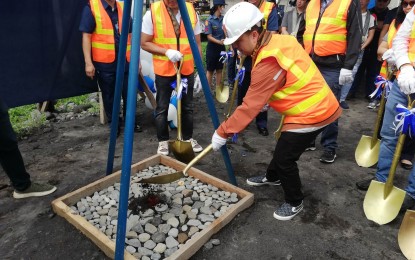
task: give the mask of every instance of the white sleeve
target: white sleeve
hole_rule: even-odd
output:
[[[149,35],[153,35],[153,25],[152,21],[151,12],[149,11],[147,11],[143,17],[142,26],[142,32]]]
[[[393,41],[392,47],[395,54],[396,60],[396,64],[397,68],[399,68],[404,64],[411,63],[408,56],[409,37],[410,37],[412,26],[415,20],[414,8],[412,8],[412,10],[407,14],[405,19],[403,23],[401,25]]]
[[[197,19],[196,24],[194,30],[194,34],[197,35],[201,34],[202,33],[200,23],[199,15],[197,13],[196,16],[197,14]]]

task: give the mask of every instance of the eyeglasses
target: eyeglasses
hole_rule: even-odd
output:
[[[402,5],[403,8],[407,8],[408,6],[408,4],[411,8],[415,5],[415,1],[408,2],[402,1],[401,5]]]

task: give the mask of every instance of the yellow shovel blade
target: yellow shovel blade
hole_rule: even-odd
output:
[[[170,146],[173,153],[176,159],[184,163],[189,163],[195,156],[192,146],[190,142],[191,141],[176,140],[171,142],[170,141]]]
[[[373,221],[381,225],[386,224],[390,222],[395,219],[398,214],[403,202],[406,192],[398,188],[394,187],[388,196],[384,200],[384,195],[385,183],[380,182],[376,181],[372,181],[366,194],[363,205],[365,215],[368,219]]]
[[[362,167],[370,167],[374,165],[378,162],[378,158],[380,149],[380,141],[381,140],[377,139],[375,144],[372,148],[372,137],[367,136],[363,135],[360,140],[356,148],[355,153],[355,159],[358,165]]]
[[[227,86],[217,86],[216,89],[216,98],[218,102],[222,103],[226,103],[229,97],[229,87]]]
[[[405,257],[409,259],[415,259],[415,211],[411,210],[407,210],[406,212],[399,231],[398,236],[398,243],[401,250]]]

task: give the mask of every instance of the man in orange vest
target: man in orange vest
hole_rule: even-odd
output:
[[[90,0],[88,4],[84,7],[80,24],[79,29],[82,33],[82,46],[85,62],[85,69],[86,75],[92,79],[97,76],[99,86],[101,90],[105,112],[110,124],[112,117],[113,103],[116,79],[117,57],[121,32],[122,24],[123,2],[118,2],[114,0]],[[123,111],[124,119],[126,112],[127,89],[128,83],[128,71],[130,58],[131,40],[131,35],[129,34],[128,38],[125,70],[122,97],[124,102]],[[141,127],[137,124],[134,129],[137,132],[141,132]]]
[[[146,12],[143,18],[141,38],[141,48],[153,54],[153,64],[155,76],[155,81],[157,89],[155,117],[157,132],[157,136],[159,143],[157,153],[165,155],[169,154],[168,142],[169,138],[168,123],[167,118],[170,99],[173,89],[180,89],[176,84],[176,70],[175,65],[178,69],[181,62],[181,69],[182,83],[184,87],[181,94],[182,106],[182,121],[183,139],[190,141],[194,152],[199,152],[204,149],[192,138],[193,132],[193,111],[194,69],[194,61],[188,37],[183,23],[178,5],[177,0],[163,0],[151,4],[150,10]],[[189,15],[200,54],[201,56],[201,40],[200,35],[201,31],[199,19],[192,4],[187,2],[186,7]],[[201,91],[199,87],[195,92]]]
[[[304,196],[301,190],[301,183],[297,162],[309,143],[328,125],[336,120],[341,114],[341,109],[338,102],[314,63],[293,36],[273,34],[264,31],[262,24],[264,15],[253,4],[242,2],[233,6],[225,15],[223,22],[227,37],[224,42],[227,45],[231,44],[245,55],[252,55],[253,65],[251,83],[243,102],[228,119],[217,128],[212,137],[212,147],[215,152],[226,144],[227,138],[245,129],[266,104],[284,116],[282,131],[266,173],[260,176],[252,177],[247,180],[248,184],[253,186],[272,185],[282,185],[285,193],[285,202],[275,211],[273,216],[279,220],[290,220],[302,210]]]
[[[277,33],[279,29],[277,8],[276,7],[275,2],[269,2],[265,0],[249,0],[248,2],[256,6],[264,15],[264,29],[273,33]],[[238,88],[238,99],[237,101],[238,105],[242,104],[244,98],[249,87],[251,78],[252,63],[252,59],[249,55],[248,57],[246,57],[243,65],[245,69],[245,73],[243,79]],[[264,111],[260,112],[255,119],[257,128],[260,135],[266,136],[270,135],[269,134],[267,126],[268,117],[268,113],[265,108]],[[237,54],[233,56],[235,57],[230,61],[233,64],[228,68],[234,72],[230,74],[232,79],[231,84],[232,86],[235,76],[235,67]]]
[[[307,7],[304,21],[300,24],[300,28],[298,33],[299,41],[303,43],[306,51],[311,57],[316,64],[324,78],[338,100],[340,99],[341,89],[344,84],[353,82],[352,70],[357,60],[360,50],[362,37],[361,28],[361,10],[359,0],[311,0]],[[322,131],[321,143],[324,149],[324,151],[320,158],[321,163],[334,163],[336,156],[338,129],[338,119]],[[315,150],[315,140],[308,149]]]

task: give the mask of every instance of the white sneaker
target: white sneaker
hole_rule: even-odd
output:
[[[203,150],[202,146],[200,146],[196,140],[192,138],[189,140],[187,141],[190,141],[194,152],[201,152]]]
[[[157,151],[157,154],[166,155],[166,157],[169,153],[168,141],[163,141],[159,142],[159,143]]]

